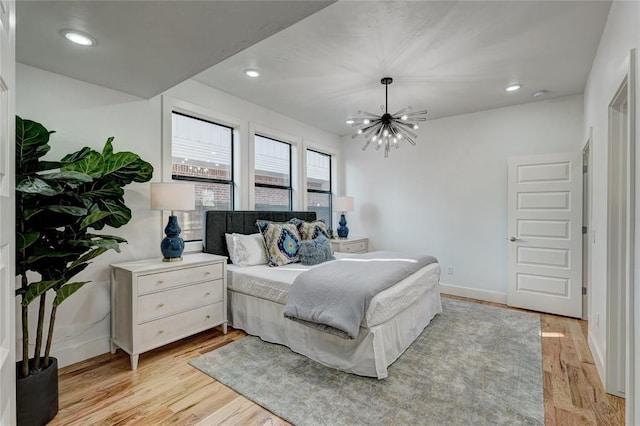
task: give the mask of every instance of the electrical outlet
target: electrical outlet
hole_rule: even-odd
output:
[[[451,275],[452,274],[454,273],[453,267],[452,265],[448,265],[447,268],[447,273]]]

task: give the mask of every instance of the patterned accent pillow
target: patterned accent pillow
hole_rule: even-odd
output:
[[[300,262],[304,265],[315,265],[331,260],[335,260],[332,251],[331,242],[323,235],[321,235],[316,238],[309,240],[303,240],[300,245],[299,254]]]
[[[295,223],[301,235],[303,240],[311,240],[316,238],[321,235],[325,236],[326,238],[330,238],[329,232],[324,220],[321,219],[310,222],[303,221],[295,218],[290,220],[291,223]]]
[[[257,233],[249,235],[239,234],[235,233],[231,234],[225,234],[229,256],[233,264],[242,267],[265,264],[269,263],[268,262],[264,239],[261,233]]]
[[[269,266],[281,266],[286,264],[298,262],[299,258],[298,254],[301,238],[297,228],[294,224],[263,221],[258,221],[257,225],[261,232],[264,238],[269,260]]]

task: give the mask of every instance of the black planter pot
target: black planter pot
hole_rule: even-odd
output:
[[[39,373],[25,378],[18,378],[16,385],[16,412],[17,424],[20,426],[44,426],[55,417],[58,411],[58,366],[56,358],[50,357],[49,365]],[[17,371],[21,371],[22,361],[17,362]],[[28,360],[31,364],[32,359]]]

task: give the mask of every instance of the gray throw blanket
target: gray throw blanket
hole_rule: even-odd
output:
[[[284,314],[286,318],[296,321],[316,329],[348,339],[356,338],[372,298],[378,293],[390,287],[428,264],[438,262],[433,256],[419,256],[387,251],[378,251],[341,259],[318,266],[302,273],[295,279],[289,292]]]

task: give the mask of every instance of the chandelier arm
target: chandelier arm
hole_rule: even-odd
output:
[[[393,114],[392,115],[395,119],[397,115],[398,117],[406,111],[412,109],[411,105],[406,107],[400,110]]]
[[[410,117],[420,115],[425,115],[429,112],[427,110],[424,110],[420,111],[416,111],[406,114]]]
[[[368,139],[370,137],[375,133],[377,133],[377,132],[382,125],[380,123],[377,125],[369,129],[365,132],[363,132],[364,137]]]
[[[369,145],[370,145],[371,141],[370,139],[367,139],[366,142],[362,148],[362,151],[365,151]]]
[[[405,134],[412,136],[413,138],[417,138],[418,135],[409,129],[413,129],[413,127],[411,124],[399,123],[400,124],[407,128],[399,127],[397,127],[403,131],[403,134],[407,133]]]
[[[370,129],[378,125],[381,125],[381,121],[379,120],[375,120],[375,122],[372,121],[371,123],[366,125],[363,127],[361,127],[361,129],[363,133],[368,131]]]
[[[359,111],[359,115],[362,114],[366,114],[366,116],[364,117],[362,117],[362,119],[366,118],[375,119],[379,119],[380,117],[380,115],[365,111]]]

